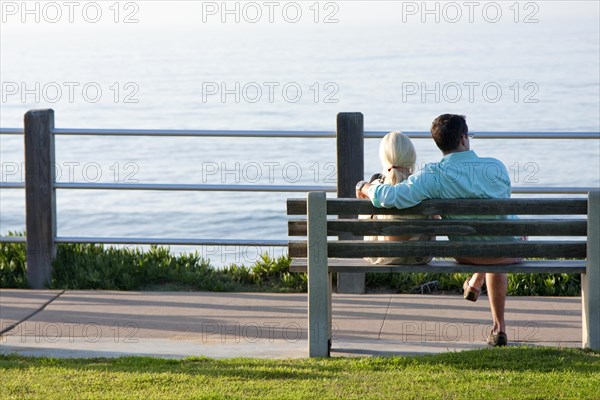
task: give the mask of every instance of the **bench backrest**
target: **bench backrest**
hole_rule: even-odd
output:
[[[287,205],[287,215],[308,217],[297,220],[290,220],[288,226],[289,236],[307,236],[312,227],[315,234],[343,237],[354,235],[354,240],[327,239],[326,244],[327,258],[400,257],[510,257],[555,259],[563,258],[586,259],[586,249],[588,198],[552,199],[443,199],[427,200],[414,207],[405,210],[375,208],[368,200],[348,199],[326,199],[325,193],[309,193],[308,199],[289,199]],[[389,241],[363,241],[362,236],[385,236],[412,235],[450,236],[468,239],[469,236],[499,236],[499,241],[450,241],[446,240],[393,242]],[[431,219],[361,220],[352,218],[358,215],[413,215],[417,216],[452,215],[452,219]],[[289,242],[289,255],[294,258],[304,258],[308,256],[307,240],[294,240]],[[508,236],[531,236],[529,241],[508,241],[501,238]],[[517,215],[520,219],[498,219],[497,215]],[[479,216],[484,219],[461,219],[461,216]],[[328,219],[321,229],[318,221]],[[337,219],[331,219],[326,216],[343,216]],[[543,241],[537,237],[554,237]]]

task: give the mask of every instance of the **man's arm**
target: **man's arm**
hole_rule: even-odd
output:
[[[437,177],[431,171],[423,170],[411,176],[406,180],[393,186],[386,184],[365,184],[360,191],[357,191],[357,198],[369,198],[375,207],[384,208],[408,208],[418,204],[425,199],[436,197],[438,181]]]

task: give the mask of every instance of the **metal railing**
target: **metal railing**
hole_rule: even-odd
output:
[[[201,184],[151,184],[129,183],[86,183],[82,182],[64,183],[58,182],[54,184],[54,188],[59,189],[102,190],[155,191],[211,191],[234,192],[268,192],[291,193],[297,192],[304,193],[311,191],[320,191],[332,193],[336,193],[338,189],[334,186],[304,185],[223,185]],[[587,194],[594,187],[558,187],[530,186],[512,187],[512,194]],[[25,189],[25,183],[0,182],[0,189]]]
[[[162,130],[140,129],[54,129],[52,134],[67,136],[136,136],[159,137],[213,137],[225,138],[229,137],[242,138],[336,138],[338,134],[334,131],[288,131],[266,130]],[[239,185],[183,184],[106,183],[56,182],[53,187],[60,189],[155,191],[197,191],[250,192],[275,192],[302,193],[310,191],[321,191],[333,193],[337,192],[337,187],[333,186],[303,185]],[[475,132],[476,138],[489,139],[600,139],[600,132]],[[587,194],[591,188],[587,187],[513,187],[513,194]],[[402,131],[409,137],[415,139],[431,139],[431,134],[427,132],[413,131]],[[24,189],[26,184],[17,182],[0,182],[0,189]],[[364,131],[364,139],[375,139],[382,138],[389,131]],[[0,135],[24,135],[24,130],[19,128],[0,128]]]
[[[136,136],[159,137],[197,137],[248,138],[337,138],[337,131],[291,131],[269,130],[164,130],[142,129],[53,129],[54,135],[73,136]],[[600,139],[600,132],[529,132],[501,131],[499,132],[472,132],[477,138],[488,139]],[[403,131],[408,137],[416,139],[431,139],[431,133],[422,131]],[[383,138],[389,131],[364,131],[364,139],[370,139]],[[19,128],[0,128],[0,135],[24,135],[24,130]]]
[[[161,238],[87,237],[61,237],[56,235],[56,215],[54,193],[55,189],[88,190],[174,191],[296,192],[321,191],[338,193],[338,197],[351,197],[354,192],[354,183],[363,178],[363,162],[355,162],[363,157],[363,140],[382,138],[388,131],[364,131],[362,113],[339,113],[337,131],[208,130],[99,129],[54,129],[54,114],[52,110],[27,112],[25,128],[0,128],[0,135],[25,135],[31,149],[26,147],[26,183],[12,182],[0,182],[0,189],[24,189],[30,178],[32,192],[48,190],[27,197],[26,210],[36,214],[27,219],[28,237],[0,236],[0,243],[29,243],[48,243],[40,252],[47,255],[37,263],[40,273],[29,275],[34,287],[42,287],[40,282],[48,278],[48,257],[52,257],[55,243],[87,243],[153,245],[230,246],[248,246],[283,247],[287,245],[287,240],[234,240],[179,238]],[[338,186],[304,185],[237,185],[117,183],[53,182],[50,167],[54,159],[54,137],[58,135],[67,136],[135,136],[158,137],[261,138],[337,138]],[[487,139],[600,139],[600,132],[475,132],[476,138]],[[513,187],[513,194],[586,194],[594,188],[584,187],[537,187]],[[431,138],[430,132],[403,132],[413,139]],[[47,229],[38,229],[36,221],[38,217],[47,218],[40,223]],[[41,155],[46,159],[32,162],[32,157]],[[44,208],[51,208],[50,212],[42,215]],[[39,170],[30,169],[29,164],[33,165]]]

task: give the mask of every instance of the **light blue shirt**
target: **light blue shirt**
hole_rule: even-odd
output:
[[[496,198],[510,198],[511,192],[511,182],[506,168],[502,162],[493,158],[482,158],[477,156],[473,150],[454,153],[444,156],[440,162],[427,164],[423,169],[410,176],[407,180],[392,186],[388,184],[373,185],[369,187],[368,194],[374,206],[380,208],[406,208],[414,206],[427,199]],[[493,216],[483,217],[473,217],[473,219],[497,219],[516,218],[513,216]],[[477,237],[476,241],[490,239],[486,237]],[[453,236],[452,240],[462,240]],[[453,218],[450,216],[443,216],[443,218]]]

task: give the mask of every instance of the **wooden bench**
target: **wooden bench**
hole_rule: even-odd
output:
[[[587,198],[515,199],[473,199],[429,200],[409,209],[376,209],[368,200],[346,199],[327,199],[324,192],[310,192],[306,199],[287,199],[287,215],[306,217],[289,221],[289,236],[306,236],[307,240],[289,241],[289,254],[292,259],[291,272],[308,272],[309,356],[329,356],[331,345],[331,314],[332,272],[444,272],[566,273],[582,275],[582,346],[600,350],[600,193],[594,190]],[[452,258],[457,257],[505,257],[544,258],[511,265],[465,265],[445,260],[435,260],[426,265],[372,265],[363,257],[396,257],[400,256]],[[453,219],[358,220],[353,217],[360,214],[423,215],[452,215]],[[530,241],[449,241],[439,237],[448,235],[457,236],[485,235],[490,236],[530,236]],[[362,236],[419,235],[439,236],[437,241],[363,241]],[[519,215],[520,220],[498,219],[455,219],[462,215],[478,216]],[[355,240],[343,240],[327,238],[350,234],[355,236]],[[539,240],[544,236],[552,236],[556,238]],[[335,220],[327,216],[339,216]]]

